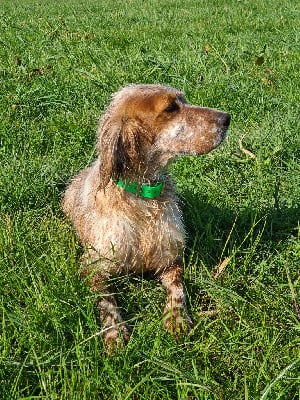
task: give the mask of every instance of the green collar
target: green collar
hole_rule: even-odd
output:
[[[123,183],[122,179],[120,179],[116,182],[117,186],[118,186],[122,188],[128,192],[138,195],[144,198],[153,199],[161,195],[162,191],[163,191],[164,183],[162,182],[150,185],[146,184],[140,184],[137,182],[126,181],[126,179]]]

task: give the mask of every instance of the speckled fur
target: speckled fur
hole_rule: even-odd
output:
[[[120,178],[145,183],[155,182],[161,179],[162,173],[169,161],[178,156],[188,154],[200,155],[209,152],[224,140],[231,116],[220,111],[188,105],[184,99],[183,94],[175,89],[157,85],[131,85],[122,89],[114,95],[111,103],[100,121],[97,136],[98,159],[88,168],[82,171],[73,180],[67,189],[63,201],[63,210],[73,223],[85,250],[83,258],[83,275],[86,276],[93,290],[99,292],[98,308],[100,321],[103,327],[103,337],[108,346],[114,346],[120,342],[120,335],[126,342],[129,337],[127,328],[122,320],[113,296],[108,293],[107,281],[110,277],[130,272],[140,274],[147,271],[152,272],[158,277],[167,291],[167,301],[164,313],[164,325],[170,331],[175,332],[186,330],[192,323],[186,311],[184,292],[182,282],[182,265],[180,261],[185,242],[185,232],[177,198],[168,176],[164,171],[165,186],[162,194],[154,199],[146,199],[127,192],[116,185],[115,181]]]

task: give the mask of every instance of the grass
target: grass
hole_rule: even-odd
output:
[[[0,4],[0,130],[1,189],[0,194],[0,284],[1,290],[0,399],[81,399],[197,399],[300,400],[300,313],[299,308],[300,262],[299,75],[299,8],[293,0],[215,1],[116,1],[111,3],[100,0],[58,2],[2,0]],[[97,120],[113,91],[130,82],[161,82],[184,90],[190,102],[226,110],[232,114],[231,130],[227,142],[217,150],[201,158],[185,157],[173,163],[170,169],[183,199],[183,209],[189,236],[185,260],[185,278],[189,307],[195,323],[193,331],[177,343],[162,330],[161,317],[165,293],[155,282],[132,276],[117,279],[119,303],[134,330],[128,346],[109,358],[98,335],[100,329],[95,318],[93,295],[79,278],[78,265],[81,250],[73,231],[60,210],[60,197],[68,180],[95,157],[94,136]],[[251,157],[241,149],[249,150],[256,158]]]

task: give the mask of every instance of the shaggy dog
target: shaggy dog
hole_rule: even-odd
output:
[[[109,293],[108,282],[109,278],[122,274],[152,272],[166,289],[167,297],[164,313],[164,324],[167,330],[174,333],[186,330],[191,326],[192,322],[186,310],[182,276],[183,266],[181,258],[185,242],[185,232],[176,194],[165,170],[169,161],[180,155],[199,155],[207,153],[216,147],[224,140],[230,121],[230,115],[214,109],[197,107],[187,103],[182,92],[162,85],[128,85],[112,96],[112,101],[101,119],[97,134],[97,148],[99,156],[92,166],[80,172],[73,180],[65,192],[63,203],[63,210],[73,223],[85,250],[83,258],[83,274],[87,279],[93,291],[99,293],[97,305],[104,340],[108,346],[115,346],[122,340],[127,341],[129,337],[128,328],[122,319],[113,295]]]

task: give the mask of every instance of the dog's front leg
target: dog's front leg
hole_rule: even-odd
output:
[[[182,264],[179,262],[165,269],[160,276],[160,280],[162,285],[166,288],[167,292],[167,298],[166,305],[164,311],[164,325],[167,331],[174,334],[188,331],[193,324],[191,319],[187,313],[185,297],[185,293],[182,281],[182,276],[183,268]]]
[[[102,273],[97,271],[92,274],[88,279],[91,289],[95,292],[100,294],[97,300],[97,310],[99,314],[99,318],[102,329],[102,334],[104,341],[111,353],[117,347],[123,342],[127,343],[129,339],[129,334],[127,325],[124,322],[121,316],[114,296],[109,292],[107,278]]]

